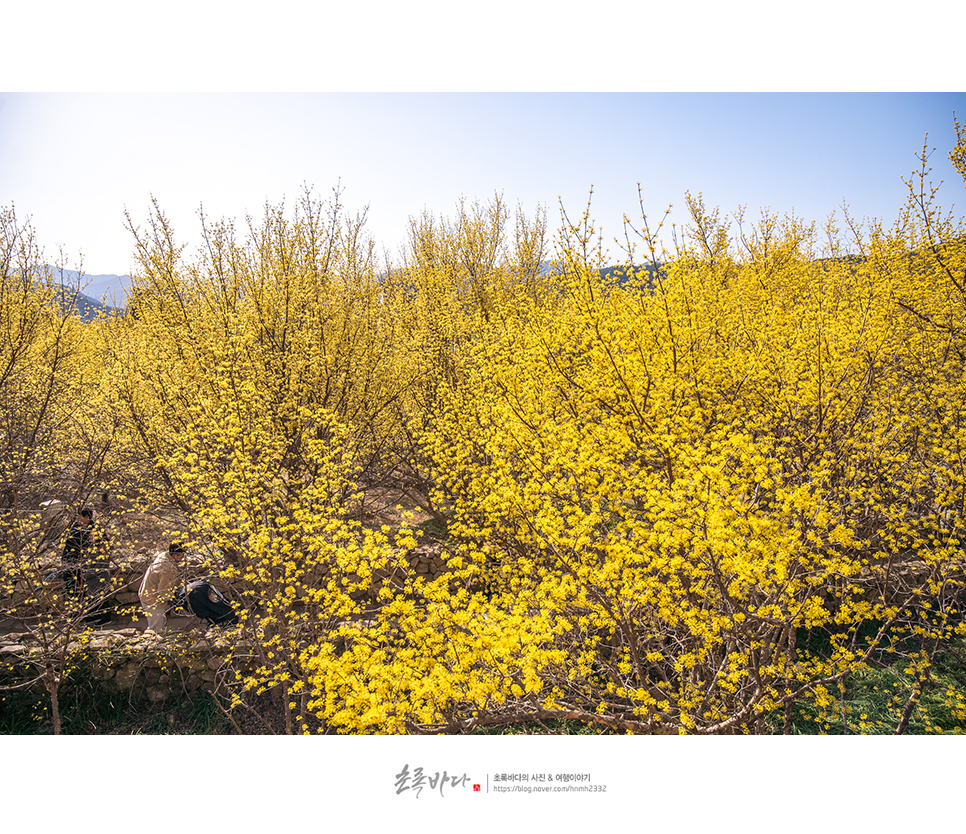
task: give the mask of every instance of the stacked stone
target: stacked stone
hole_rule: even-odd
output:
[[[447,567],[442,551],[442,543],[434,543],[420,544],[409,553],[408,560],[411,572],[428,580],[432,580],[437,578],[446,571]]]
[[[143,634],[133,627],[109,632],[94,632],[89,639],[71,644],[69,651],[85,655],[90,664],[90,676],[108,687],[124,692],[142,687],[148,699],[155,702],[183,693],[200,689],[211,691],[216,688],[219,673],[231,653],[245,652],[252,645],[246,640],[236,640],[233,645],[220,635],[211,640],[169,635],[162,640],[155,634]],[[28,633],[0,636],[0,669],[4,676],[17,680],[28,680],[37,675],[33,671],[43,654],[36,637]]]

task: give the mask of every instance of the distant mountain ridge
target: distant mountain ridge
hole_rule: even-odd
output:
[[[55,280],[60,279],[62,290],[59,300],[62,305],[73,298],[73,305],[80,318],[86,322],[103,315],[109,315],[122,309],[126,303],[126,291],[132,281],[129,275],[102,274],[94,275],[80,273],[74,270],[56,268],[48,265],[51,277]]]
[[[83,322],[89,322],[100,317],[113,315],[121,312],[120,308],[113,307],[102,301],[77,291],[73,286],[63,284],[52,300],[64,312],[74,311]]]
[[[126,291],[131,283],[131,277],[127,275],[105,274],[82,274],[76,271],[65,269],[61,271],[50,266],[51,271],[54,276],[62,275],[62,283],[69,286],[80,286],[81,293],[88,299],[102,303],[109,307],[115,307],[119,308],[124,306]]]

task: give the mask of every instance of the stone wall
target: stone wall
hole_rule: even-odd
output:
[[[447,570],[442,544],[437,542],[422,543],[408,553],[407,557],[411,572],[428,580],[436,579]]]
[[[198,690],[212,691],[220,687],[223,692],[233,675],[226,675],[226,659],[233,654],[235,664],[244,663],[252,645],[243,639],[231,644],[222,633],[205,635],[182,633],[160,635],[141,632],[134,628],[85,632],[69,645],[71,676],[86,675],[106,687],[123,693],[142,692],[153,702]],[[10,633],[0,637],[0,676],[7,681],[26,682],[37,676],[43,656],[39,641],[31,633]]]

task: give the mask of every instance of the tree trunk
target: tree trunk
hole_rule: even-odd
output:
[[[285,724],[285,731],[287,735],[294,735],[293,731],[291,710],[289,704],[289,688],[287,684],[282,684],[280,691],[280,696],[282,704],[283,713]]]
[[[51,706],[51,713],[54,735],[60,735],[62,728],[59,707],[59,679],[56,673],[52,668],[48,668],[47,674],[45,678],[45,683],[50,696]]]

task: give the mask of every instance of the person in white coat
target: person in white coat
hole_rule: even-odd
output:
[[[148,622],[145,631],[162,632],[166,624],[166,611],[177,588],[181,585],[182,573],[180,565],[184,557],[184,547],[173,541],[169,546],[168,552],[158,554],[146,571],[139,590],[139,597]]]

